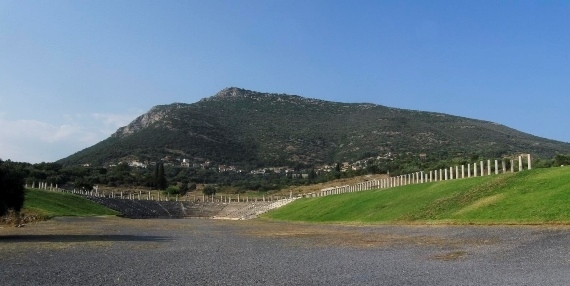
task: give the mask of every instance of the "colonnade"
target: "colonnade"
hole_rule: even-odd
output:
[[[377,179],[360,183],[353,185],[348,185],[337,187],[331,187],[322,189],[318,192],[306,195],[312,197],[316,197],[340,194],[361,191],[376,189],[383,189],[414,184],[460,179],[492,175],[496,175],[500,173],[515,172],[515,163],[518,163],[518,172],[523,171],[523,155],[520,155],[517,161],[510,159],[510,169],[507,171],[507,161],[503,159],[502,160],[495,160],[493,165],[491,160],[477,162],[472,164],[451,166],[451,167],[427,171],[421,171],[378,180]],[[526,153],[527,169],[532,169],[531,155]],[[501,162],[501,168],[499,168],[499,161]]]

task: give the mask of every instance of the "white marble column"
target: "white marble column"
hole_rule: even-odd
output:
[[[532,169],[531,162],[531,154],[527,154],[527,169],[530,170]]]
[[[459,167],[457,166],[455,166],[455,179],[459,179]]]

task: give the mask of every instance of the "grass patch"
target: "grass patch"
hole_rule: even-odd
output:
[[[550,168],[490,176],[404,186],[385,190],[378,190],[298,200],[286,206],[265,214],[264,217],[279,220],[322,222],[381,223],[442,223],[465,224],[519,224],[570,223],[570,168]]]
[[[26,189],[25,194],[25,198],[23,210],[23,214],[31,214],[47,218],[58,216],[88,216],[111,215],[116,215],[119,213],[82,197],[73,194],[54,192],[45,191],[34,189]]]

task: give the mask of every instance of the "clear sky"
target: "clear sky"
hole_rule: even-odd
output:
[[[155,105],[177,102],[192,103],[232,86],[263,92],[285,93],[340,102],[367,102],[399,108],[439,112],[496,122],[537,136],[570,142],[570,17],[570,1],[441,1],[251,0],[146,1],[138,0],[48,1],[0,0],[0,158],[33,163],[58,160],[99,142]]]

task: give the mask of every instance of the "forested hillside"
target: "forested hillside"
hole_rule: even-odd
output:
[[[292,95],[262,93],[236,88],[227,88],[213,96],[191,104],[177,103],[154,107],[127,126],[120,129],[108,139],[59,161],[65,165],[89,164],[93,166],[104,166],[129,161],[153,162],[166,158],[188,159],[194,162],[234,165],[246,168],[274,166],[313,166],[321,164],[340,162],[351,162],[368,157],[389,154],[425,154],[429,157],[444,159],[473,154],[494,158],[517,153],[530,153],[538,157],[551,158],[558,153],[570,153],[570,144],[537,137],[495,123],[438,113],[397,109],[374,104],[329,102]]]

